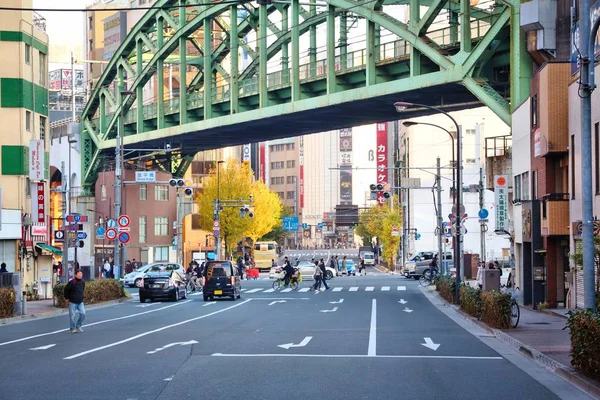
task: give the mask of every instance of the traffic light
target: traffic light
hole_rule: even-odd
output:
[[[385,199],[389,199],[392,197],[391,190],[391,186],[387,183],[378,183],[376,184],[372,184],[370,185],[371,197],[372,200],[376,200],[381,198]]]
[[[169,185],[172,187],[179,189],[183,189],[183,191],[184,195],[189,197],[193,195],[193,189],[192,189],[187,181],[183,179],[179,178],[173,178],[169,180]]]
[[[248,205],[243,205],[245,206],[240,207],[240,217],[245,218],[243,217],[249,216],[247,217],[252,218],[254,217],[254,213],[253,213]]]

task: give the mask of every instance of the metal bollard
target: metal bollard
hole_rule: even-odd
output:
[[[24,290],[22,293],[22,304],[21,313],[22,315],[26,315],[27,313],[27,302],[26,293]]]

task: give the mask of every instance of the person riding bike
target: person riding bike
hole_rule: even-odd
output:
[[[285,275],[284,278],[284,285],[287,286],[288,286],[291,279],[295,271],[294,269],[288,261],[284,266]]]

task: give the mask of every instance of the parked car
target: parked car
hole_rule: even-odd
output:
[[[145,303],[146,299],[153,301],[159,298],[167,298],[176,301],[186,298],[186,285],[185,280],[181,274],[176,270],[172,269],[173,270],[151,270],[146,273],[142,279],[140,288],[139,289],[139,299],[140,303]]]
[[[166,271],[177,270],[183,278],[185,275],[185,270],[181,264],[173,263],[151,263],[153,264],[148,264],[141,267],[135,271],[125,275],[120,281],[124,285],[131,287],[140,287],[141,282],[144,275],[149,272],[155,272],[163,270]]]
[[[425,270],[428,269],[432,260],[437,253],[437,251],[420,251],[414,255],[407,261],[405,262],[403,270],[403,275],[407,278],[411,277],[416,280],[418,280]],[[450,269],[454,265],[452,252],[445,252],[445,261],[449,261]],[[442,269],[441,268],[441,262],[442,261],[438,260],[438,270]]]
[[[203,298],[205,302],[213,299],[216,297],[230,297],[233,301],[237,298],[241,298],[241,282],[238,275],[238,269],[231,261],[210,261],[205,264],[205,267],[203,273]]]
[[[349,276],[351,275],[356,276],[356,269],[355,265],[354,260],[350,259],[346,259],[346,271],[343,271],[342,266],[342,261],[344,260],[339,259],[338,262],[338,273],[341,275],[347,274]]]
[[[302,276],[302,279],[312,279],[314,271],[315,265],[313,262],[307,261],[300,261],[296,267]],[[326,266],[326,278],[329,280],[336,276],[336,271],[328,266]],[[272,267],[269,274],[269,279],[275,279],[277,275],[277,268],[281,267]]]

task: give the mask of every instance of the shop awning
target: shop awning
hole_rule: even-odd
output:
[[[47,251],[56,254],[54,255],[62,256],[62,250],[46,244],[42,243],[37,243],[36,246],[37,247]]]

